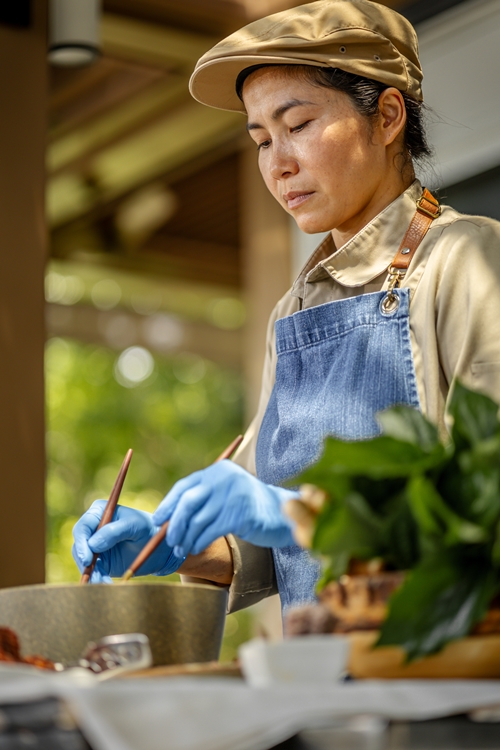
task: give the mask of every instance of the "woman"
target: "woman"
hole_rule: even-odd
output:
[[[305,232],[330,232],[272,314],[260,406],[234,462],[225,461],[178,481],[152,516],[120,507],[112,524],[95,533],[104,502],[97,501],[76,525],[74,554],[80,568],[89,563],[93,552],[102,554],[93,581],[121,575],[137,552],[163,521],[171,519],[165,541],[141,572],[163,575],[176,570],[230,587],[230,607],[235,610],[279,589],[283,608],[313,600],[318,565],[292,542],[291,524],[282,513],[282,505],[296,494],[282,486],[319,456],[323,438],[330,433],[349,440],[377,435],[376,412],[399,402],[419,408],[446,433],[446,404],[455,377],[500,399],[500,344],[494,328],[500,317],[500,224],[486,218],[462,216],[449,207],[442,207],[415,179],[413,160],[429,154],[421,122],[422,78],[415,32],[409,23],[395,12],[368,0],[321,0],[254,22],[215,46],[198,63],[191,80],[191,93],[206,105],[247,112],[249,134],[256,145],[260,170],[269,191]]]

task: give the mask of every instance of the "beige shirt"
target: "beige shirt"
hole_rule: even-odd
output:
[[[422,413],[439,426],[441,434],[445,437],[448,426],[446,414],[451,385],[457,377],[467,386],[483,391],[500,402],[500,223],[489,218],[463,215],[444,205],[442,214],[434,221],[416,252],[402,286],[410,288],[410,320],[411,342]],[[261,395],[257,413],[234,460],[255,474],[255,449],[259,430],[274,383],[276,366],[274,322],[297,311],[321,304],[387,288],[387,270],[398,249],[412,218],[422,191],[420,183],[415,182],[338,251],[330,235],[313,254],[288,293],[277,304],[270,319]],[[234,577],[230,592],[230,609],[236,610],[276,591],[271,550],[254,547],[233,537],[228,537],[234,556]]]

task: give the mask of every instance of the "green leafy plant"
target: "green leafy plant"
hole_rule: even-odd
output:
[[[324,561],[324,573],[320,587],[346,573],[352,561],[381,559],[386,569],[407,571],[402,585],[390,598],[387,616],[381,628],[377,646],[398,645],[405,649],[408,661],[437,652],[450,641],[466,636],[484,616],[491,602],[500,590],[500,427],[498,405],[485,395],[469,390],[457,381],[454,387],[449,409],[452,426],[450,440],[445,444],[440,441],[437,429],[418,410],[399,405],[377,415],[383,434],[370,440],[349,442],[327,437],[321,459],[293,481],[315,485],[327,493],[328,499],[318,515],[311,547]]]

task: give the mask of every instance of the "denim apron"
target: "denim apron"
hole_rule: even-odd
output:
[[[420,409],[410,338],[409,317],[409,288],[395,290],[401,303],[390,313],[383,312],[382,301],[387,293],[383,291],[332,302],[299,311],[275,323],[277,357],[276,379],[259,434],[256,451],[257,476],[265,483],[281,486],[321,456],[323,439],[329,434],[347,440],[358,440],[373,437],[381,432],[375,417],[377,412],[397,404],[406,404]],[[319,577],[319,563],[297,545],[272,550],[283,612],[293,606],[315,601],[315,586]]]

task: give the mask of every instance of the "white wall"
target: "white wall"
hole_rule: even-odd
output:
[[[453,184],[494,167],[500,164],[500,0],[471,0],[430,19],[417,27],[424,78],[423,86],[425,102],[433,110],[428,127],[429,136],[436,153],[436,175],[426,181],[429,186],[444,186]]]

